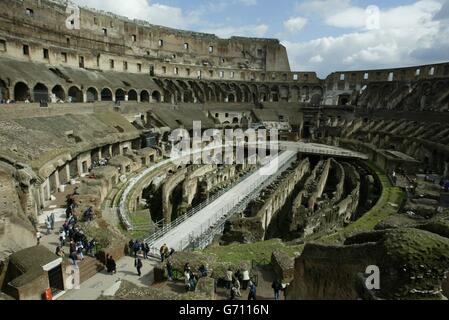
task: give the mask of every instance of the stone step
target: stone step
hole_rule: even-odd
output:
[[[97,260],[91,257],[84,257],[86,258],[82,261],[78,262],[78,265],[80,269],[80,283],[82,283],[89,279],[97,273],[103,270],[104,266]]]

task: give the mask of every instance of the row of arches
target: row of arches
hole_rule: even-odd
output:
[[[89,87],[84,94],[81,89],[76,86],[71,86],[67,91],[60,85],[54,86],[51,90],[45,85],[41,83],[37,83],[31,90],[27,84],[23,82],[18,82],[14,85],[13,92],[13,100],[17,101],[52,102],[62,101],[75,102],[117,101],[121,101],[162,102],[162,96],[160,92],[156,90],[150,93],[148,90],[143,90],[138,93],[138,90],[132,89],[126,91],[120,88],[114,92],[108,88],[104,88],[100,91],[93,87]],[[0,100],[4,100],[11,99],[8,89],[4,81],[0,80]]]
[[[156,102],[179,103],[179,102],[190,103],[220,102],[241,103],[276,102],[310,102],[314,104],[320,104],[323,96],[323,90],[320,86],[274,85],[263,84],[227,83],[196,81],[189,81],[165,79],[153,79],[161,89],[152,91],[142,90],[117,88],[114,92],[111,88],[103,88],[99,90],[94,87],[89,87],[83,91],[77,86],[72,86],[66,89],[59,84],[50,89],[44,83],[37,83],[32,89],[24,82],[17,82],[13,88],[13,97],[9,96],[8,88],[4,82],[0,81],[0,99],[12,99],[16,101],[53,102],[63,101],[74,102],[119,101]]]
[[[239,83],[195,81],[191,80],[187,81],[182,80],[164,79],[155,79],[155,81],[160,87],[164,88],[164,93],[165,101],[170,101],[174,103],[179,102],[235,102],[249,103],[268,102],[310,102],[318,104],[320,103],[324,94],[322,87],[318,85],[306,85],[302,86],[285,84],[255,84]]]

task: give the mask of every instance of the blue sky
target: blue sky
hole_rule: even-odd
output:
[[[356,0],[189,0],[74,0],[75,3],[109,11],[133,18],[147,20],[151,23],[189,30],[213,33],[224,38],[234,35],[277,38],[287,47],[292,71],[316,71],[323,77],[334,71],[395,67],[449,61],[449,0],[382,0],[378,1]]]

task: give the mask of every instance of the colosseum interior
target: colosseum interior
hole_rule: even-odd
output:
[[[232,37],[225,40],[214,35],[170,29],[92,9],[80,8],[79,28],[66,28],[67,14],[65,1],[35,0],[1,0],[0,11],[0,298],[22,300],[69,299],[228,300],[227,274],[230,269],[241,282],[244,300],[248,273],[262,300],[272,298],[272,283],[281,284],[286,300],[337,299],[447,299],[449,292],[449,62],[403,68],[334,72],[322,80],[314,72],[292,72],[285,47],[276,39]],[[190,141],[173,133],[178,130],[193,136],[213,132],[209,139],[200,140],[197,150]],[[244,161],[204,161],[203,155],[236,157],[240,145]],[[224,132],[242,133],[239,145],[224,145]],[[255,131],[264,147],[265,153],[255,153],[248,136]],[[143,261],[141,278],[135,269],[135,261]],[[266,170],[275,161],[276,170]],[[184,273],[188,262],[191,273]]]

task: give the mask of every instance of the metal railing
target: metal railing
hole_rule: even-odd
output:
[[[154,244],[154,242],[160,238],[168,232],[172,230],[178,226],[215,201],[231,189],[248,178],[253,172],[248,172],[241,178],[232,184],[225,188],[219,191],[210,197],[199,205],[189,210],[186,214],[179,217],[175,220],[167,224],[164,224],[161,228],[144,240],[144,241],[150,245]]]
[[[219,219],[214,226],[210,226],[209,230],[194,239],[187,248],[196,249],[203,249],[210,245],[213,241],[216,235],[221,233],[224,231],[225,223],[230,219],[236,214],[246,209],[250,202],[258,197],[262,191],[276,181],[287,169],[291,167],[296,158],[291,158],[273,175],[258,186],[254,189],[245,197],[238,203],[234,206],[230,212]]]
[[[182,251],[198,243],[198,247],[204,247],[213,237],[217,233],[213,230],[221,230],[227,220],[234,214],[238,212],[237,208],[243,207],[243,203],[248,204],[250,200],[258,196],[260,192],[264,188],[272,183],[282,174],[285,169],[289,167],[294,160],[296,160],[296,153],[292,152],[280,156],[282,161],[281,168],[268,177],[264,175],[260,175],[259,171],[253,174],[257,178],[241,192],[241,190],[231,199],[224,199],[222,207],[198,227],[190,231],[187,235],[177,242],[175,250]],[[146,242],[151,246],[151,251],[158,256],[158,248],[155,247],[156,242],[165,236],[168,233],[161,230],[158,238],[153,237]],[[185,222],[187,218],[182,221]],[[174,226],[170,229],[173,230]]]

